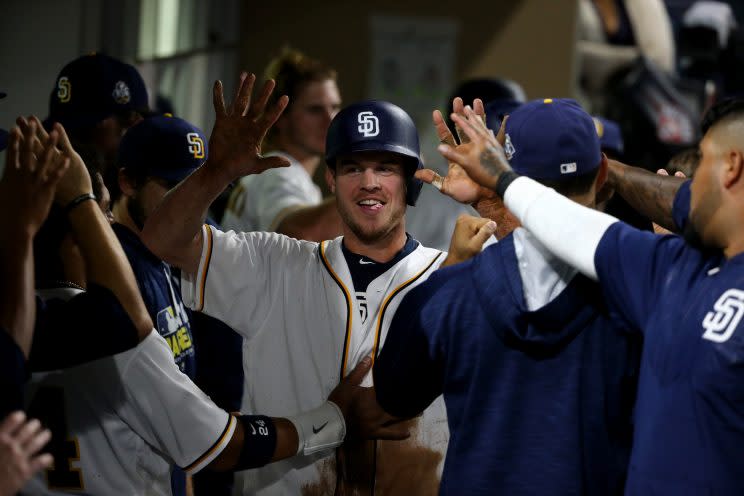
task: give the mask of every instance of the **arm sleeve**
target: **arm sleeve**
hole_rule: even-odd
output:
[[[173,359],[171,351],[164,339],[154,331],[140,345],[125,365],[122,384],[125,401],[119,411],[120,417],[149,444],[168,456],[174,463],[188,473],[197,472],[214,460],[230,442],[236,426],[236,419],[218,407],[179,370]]]
[[[23,409],[23,391],[26,379],[26,365],[25,358],[20,348],[15,341],[5,329],[0,328],[0,391],[2,391],[2,400],[0,400],[0,423],[5,417],[5,416],[13,411]]]
[[[34,372],[67,368],[117,354],[135,347],[139,341],[138,332],[130,318],[113,293],[106,287],[90,284],[87,291],[79,293],[68,300],[52,300],[45,304],[37,297],[37,316],[29,363],[30,368]]]
[[[424,411],[443,391],[444,368],[441,356],[430,336],[436,334],[439,323],[436,306],[432,303],[436,289],[430,278],[407,294],[402,301],[392,321],[381,351],[374,364],[373,375],[377,401],[384,410],[395,417],[410,418]],[[434,314],[424,323],[424,315]]]
[[[673,220],[679,232],[684,232],[688,224],[689,213],[690,211],[691,189],[691,179],[681,184],[680,188],[675,196],[673,203],[672,214]]]
[[[201,311],[224,322],[248,339],[261,327],[275,302],[284,297],[285,286],[298,283],[297,279],[307,272],[308,262],[317,258],[317,243],[300,241],[275,233],[258,232],[237,234],[232,231],[226,233],[205,225],[203,229],[204,241],[200,263],[196,274],[182,273],[182,296],[185,304],[196,311]]]
[[[633,327],[643,329],[645,320],[659,293],[656,289],[666,274],[670,264],[684,243],[678,236],[661,237],[649,232],[637,230],[607,215],[580,205],[528,178],[520,177],[507,188],[504,200],[507,207],[540,242],[555,254],[590,278],[600,281],[609,305]]]
[[[262,173],[252,185],[243,194],[256,196],[252,201],[246,201],[244,205],[254,205],[256,210],[257,230],[262,231],[272,231],[276,229],[286,215],[297,208],[319,204],[320,196],[313,184],[301,175],[308,175],[304,170],[300,170],[295,166],[284,168],[271,169]]]

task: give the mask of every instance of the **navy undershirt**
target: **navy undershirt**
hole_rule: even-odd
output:
[[[356,292],[366,292],[368,285],[374,280],[416,249],[419,243],[406,232],[406,242],[403,248],[388,262],[382,263],[373,260],[365,256],[354,253],[347,249],[344,242],[342,244],[342,250],[351,274],[353,285]]]

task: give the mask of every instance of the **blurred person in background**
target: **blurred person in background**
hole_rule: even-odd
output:
[[[267,156],[280,156],[291,162],[289,167],[269,170],[262,174],[246,176],[240,179],[231,194],[221,222],[223,229],[241,231],[273,231],[299,239],[318,241],[334,238],[341,234],[341,221],[333,196],[324,200],[320,189],[313,181],[313,176],[322,163],[328,126],[341,107],[341,97],[337,84],[337,74],[333,68],[296,50],[287,48],[276,58],[269,63],[265,73],[265,79],[277,81],[271,104],[282,95],[289,95],[289,104],[267,137]]]

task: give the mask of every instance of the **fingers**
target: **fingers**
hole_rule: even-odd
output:
[[[227,112],[225,106],[222,81],[216,80],[213,86],[213,106],[217,117],[223,117],[227,115]]]
[[[33,115],[29,117],[29,120],[35,122],[37,129],[37,136],[44,144],[49,136],[41,121],[37,117]]]
[[[249,110],[247,116],[254,119],[261,115],[264,111],[268,101],[272,93],[275,86],[275,80],[267,80],[264,84],[258,99],[251,105]]]
[[[444,144],[440,144],[437,149],[447,160],[457,163],[467,170],[467,161],[466,157],[458,152],[453,148]]]
[[[484,222],[481,223],[471,241],[471,247],[478,250],[482,249],[483,244],[496,232],[497,226],[496,222],[486,219],[482,219]]]
[[[502,118],[501,124],[496,137],[497,140],[500,145],[504,146],[506,133],[505,130],[506,122],[509,117],[510,116],[506,115]]]
[[[48,139],[39,158],[38,167],[36,173],[37,177],[44,181],[48,179],[50,174],[55,167],[55,166],[59,165],[57,160],[54,159],[59,155],[61,156],[56,148],[59,134],[54,130],[53,130]]]
[[[16,411],[7,415],[0,425],[0,434],[6,434],[11,435],[15,433],[23,424],[26,419],[25,413],[21,411]]]
[[[69,137],[66,132],[63,126],[59,123],[55,123],[53,129],[59,133],[58,143],[63,152],[70,156],[75,153],[70,141]]]
[[[674,175],[676,177],[682,178],[686,178],[687,176],[683,173],[685,172],[680,171],[676,171]]]
[[[372,360],[370,356],[366,356],[343,380],[350,383],[353,385],[357,385],[361,383],[369,371],[372,365]]]
[[[441,180],[441,178],[438,173],[433,170],[429,169],[421,169],[414,172],[414,177],[428,184],[432,184],[439,189],[442,189],[435,184],[433,184],[439,176]]]
[[[482,100],[478,98],[476,98],[473,103],[473,107],[475,114],[479,116],[484,124],[486,124],[486,115],[484,105]]]
[[[49,468],[52,466],[54,460],[51,454],[43,454],[31,460],[30,469],[33,474],[41,470]]]
[[[442,113],[438,110],[434,110],[432,116],[434,125],[440,142],[455,147],[457,143],[449,128],[444,120]]]
[[[664,176],[668,176],[669,175],[667,171],[665,169],[661,168],[656,171],[656,174]]]
[[[258,123],[262,133],[262,140],[270,128],[271,128],[281,115],[284,110],[287,106],[289,101],[289,97],[283,94],[272,108],[264,113],[258,121]]]
[[[33,437],[37,435],[42,428],[41,423],[36,419],[31,419],[22,426],[17,432],[15,437],[17,443],[24,448],[33,441]]]
[[[6,161],[5,174],[9,171],[13,172],[19,169],[20,165],[19,161],[21,140],[21,133],[18,127],[15,127],[9,132],[8,145],[6,152]]]
[[[458,131],[458,136],[461,132],[466,139],[463,140],[462,135],[460,138],[462,143],[470,142],[474,140],[480,140],[480,135],[476,129],[471,125],[470,121],[467,117],[460,114],[452,114],[452,120],[456,123]]]
[[[51,432],[47,429],[42,429],[35,434],[23,448],[26,453],[29,457],[34,455],[38,453],[48,443],[51,438]]]
[[[231,107],[231,115],[238,115],[243,116],[246,114],[249,107],[253,88],[256,78],[256,77],[253,73],[247,75],[244,71],[241,75],[241,82],[234,102]]]
[[[469,136],[463,132],[463,130],[459,124],[455,121],[455,127],[459,142],[462,144],[470,142]],[[464,104],[462,98],[456,97],[453,101],[453,114],[462,114],[464,110]]]
[[[36,168],[35,145],[36,136],[35,123],[25,123],[25,129],[22,128],[23,132],[23,140],[21,144],[20,155],[20,161],[21,167],[32,173]]]

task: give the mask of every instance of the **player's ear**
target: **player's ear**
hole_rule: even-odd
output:
[[[118,180],[119,188],[122,194],[122,195],[130,197],[134,195],[136,191],[136,185],[135,183],[126,172],[126,169],[123,168],[118,170]]]
[[[723,183],[724,187],[728,189],[736,185],[744,179],[743,173],[744,171],[744,153],[738,149],[731,149],[724,155]]]
[[[325,179],[328,187],[331,192],[335,194],[335,170],[328,166],[326,166],[325,171]]]

